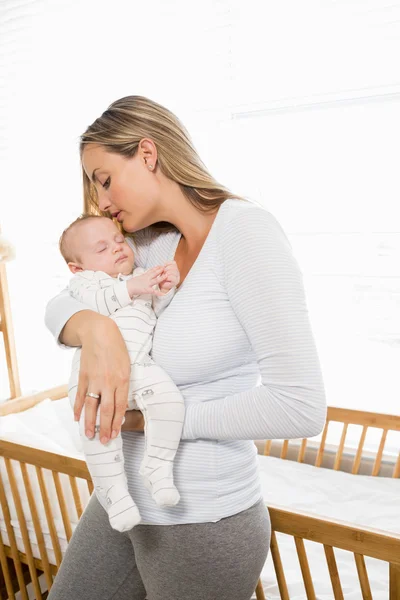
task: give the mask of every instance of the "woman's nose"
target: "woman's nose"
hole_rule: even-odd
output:
[[[99,208],[101,211],[105,212],[109,209],[111,205],[111,201],[108,197],[106,193],[100,193],[98,196]]]

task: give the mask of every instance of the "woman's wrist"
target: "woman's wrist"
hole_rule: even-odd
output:
[[[76,332],[82,345],[86,339],[95,333],[98,333],[102,331],[107,331],[108,328],[117,327],[114,321],[108,317],[99,314],[94,311],[87,311],[83,318],[78,324],[77,327]]]
[[[59,335],[59,339],[62,344],[72,347],[81,347],[84,340],[100,327],[111,327],[116,324],[110,319],[90,309],[85,309],[74,314],[67,322]]]

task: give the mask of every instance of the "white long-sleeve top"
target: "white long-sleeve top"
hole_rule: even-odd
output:
[[[146,524],[173,524],[215,521],[237,513],[251,506],[262,497],[254,440],[313,437],[322,431],[326,417],[326,400],[321,368],[307,308],[302,275],[288,239],[276,218],[267,210],[250,202],[230,198],[222,204],[197,259],[167,308],[158,319],[153,338],[152,358],[172,377],[185,399],[186,410],[181,442],[174,462],[174,476],[182,499],[174,508],[161,509],[154,505],[147,491],[142,486],[138,472],[144,446],[141,432],[122,432],[129,487]],[[148,227],[136,233],[133,244],[136,265],[149,268],[173,259],[181,234],[177,231],[157,233]],[[67,320],[78,311],[87,307],[76,301],[65,290],[48,303],[45,322],[57,339]]]

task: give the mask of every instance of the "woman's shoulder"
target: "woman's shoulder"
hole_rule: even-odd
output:
[[[219,222],[219,227],[217,233],[217,238],[220,244],[230,244],[236,240],[244,249],[257,239],[261,238],[266,241],[282,240],[290,246],[290,243],[286,233],[280,222],[273,213],[269,211],[267,207],[256,203],[252,201],[247,201],[232,198],[226,201],[222,217]]]
[[[221,208],[223,209],[222,216],[220,221],[221,233],[225,230],[230,230],[234,227],[239,228],[256,226],[260,222],[264,224],[276,220],[274,216],[266,207],[254,202],[254,201],[232,198],[225,201]]]

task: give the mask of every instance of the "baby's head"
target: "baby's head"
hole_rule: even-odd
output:
[[[110,218],[93,215],[82,215],[64,230],[59,242],[60,251],[72,273],[76,273],[85,270],[102,271],[113,277],[117,277],[119,273],[126,275],[132,273],[134,266],[134,253],[115,223]]]

